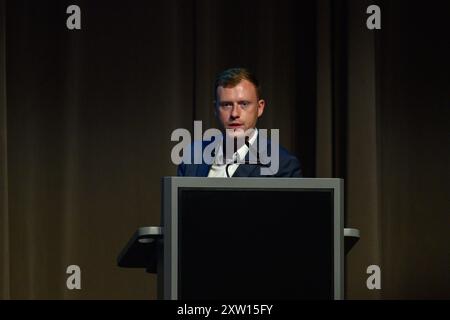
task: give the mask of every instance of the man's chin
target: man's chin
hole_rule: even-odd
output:
[[[245,136],[245,132],[244,128],[227,128],[226,131],[226,135],[230,138],[241,138]]]

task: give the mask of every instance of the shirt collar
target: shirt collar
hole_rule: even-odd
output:
[[[248,146],[245,144],[239,148],[233,155],[232,159],[228,160],[228,163],[237,163],[245,161],[245,157],[249,150]],[[215,164],[221,165],[225,164],[224,160],[223,149],[223,137],[221,143],[220,141],[220,146],[218,149],[218,151],[214,161]],[[249,145],[253,145],[255,142],[257,138],[258,134],[258,130],[256,127],[255,130],[252,136],[248,139]]]

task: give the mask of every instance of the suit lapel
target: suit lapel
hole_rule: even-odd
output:
[[[260,167],[258,165],[250,164],[240,164],[234,173],[232,177],[256,177],[260,175],[260,171],[256,170]]]

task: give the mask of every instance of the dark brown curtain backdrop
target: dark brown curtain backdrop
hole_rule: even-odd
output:
[[[160,180],[162,176],[175,174],[176,169],[170,160],[170,133],[177,128],[192,128],[193,120],[203,120],[204,128],[215,126],[212,85],[216,73],[231,66],[247,66],[259,76],[268,105],[261,122],[262,128],[280,128],[281,143],[298,156],[307,177],[340,177],[346,180],[346,225],[361,229],[361,239],[347,257],[346,274],[347,298],[450,298],[449,211],[448,141],[450,84],[449,67],[450,46],[446,25],[450,11],[441,4],[415,7],[406,1],[377,1],[382,10],[382,30],[370,31],[366,29],[366,9],[373,1],[304,1],[299,4],[292,0],[264,1],[134,1],[130,3],[106,1],[48,1],[0,0],[0,299],[156,299],[156,277],[141,270],[121,269],[116,266],[116,256],[137,227],[160,224]],[[82,29],[73,31],[66,29],[66,9],[71,3],[81,6]],[[66,289],[66,267],[73,264],[80,265],[82,272],[82,290]],[[373,264],[380,265],[382,273],[382,290],[368,290],[366,268]]]
[[[450,51],[450,40],[446,31],[450,12],[448,4],[441,2],[413,5],[406,1],[319,1],[318,9],[317,156],[317,177],[337,176],[345,179],[346,191],[346,225],[361,229],[361,240],[347,256],[346,273],[346,297],[358,299],[407,299],[450,298],[449,213],[448,191],[449,187],[449,154],[448,147],[449,129],[450,65],[448,58]],[[382,30],[371,31],[366,28],[366,7],[376,3],[381,7]],[[368,290],[366,286],[366,268],[373,263],[381,268],[381,290]]]
[[[380,245],[385,273],[386,298],[450,298],[450,232],[450,208],[449,204],[450,174],[449,130],[450,126],[450,41],[448,23],[450,15],[449,2],[435,1],[426,6],[407,6],[386,1],[386,21],[390,25],[377,44],[379,69],[380,74],[377,85],[379,92],[378,100],[379,108],[379,168],[381,172],[379,180],[380,196],[379,208],[380,216]]]

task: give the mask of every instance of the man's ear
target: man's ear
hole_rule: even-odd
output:
[[[263,114],[265,106],[265,101],[262,99],[258,101],[258,119]]]

